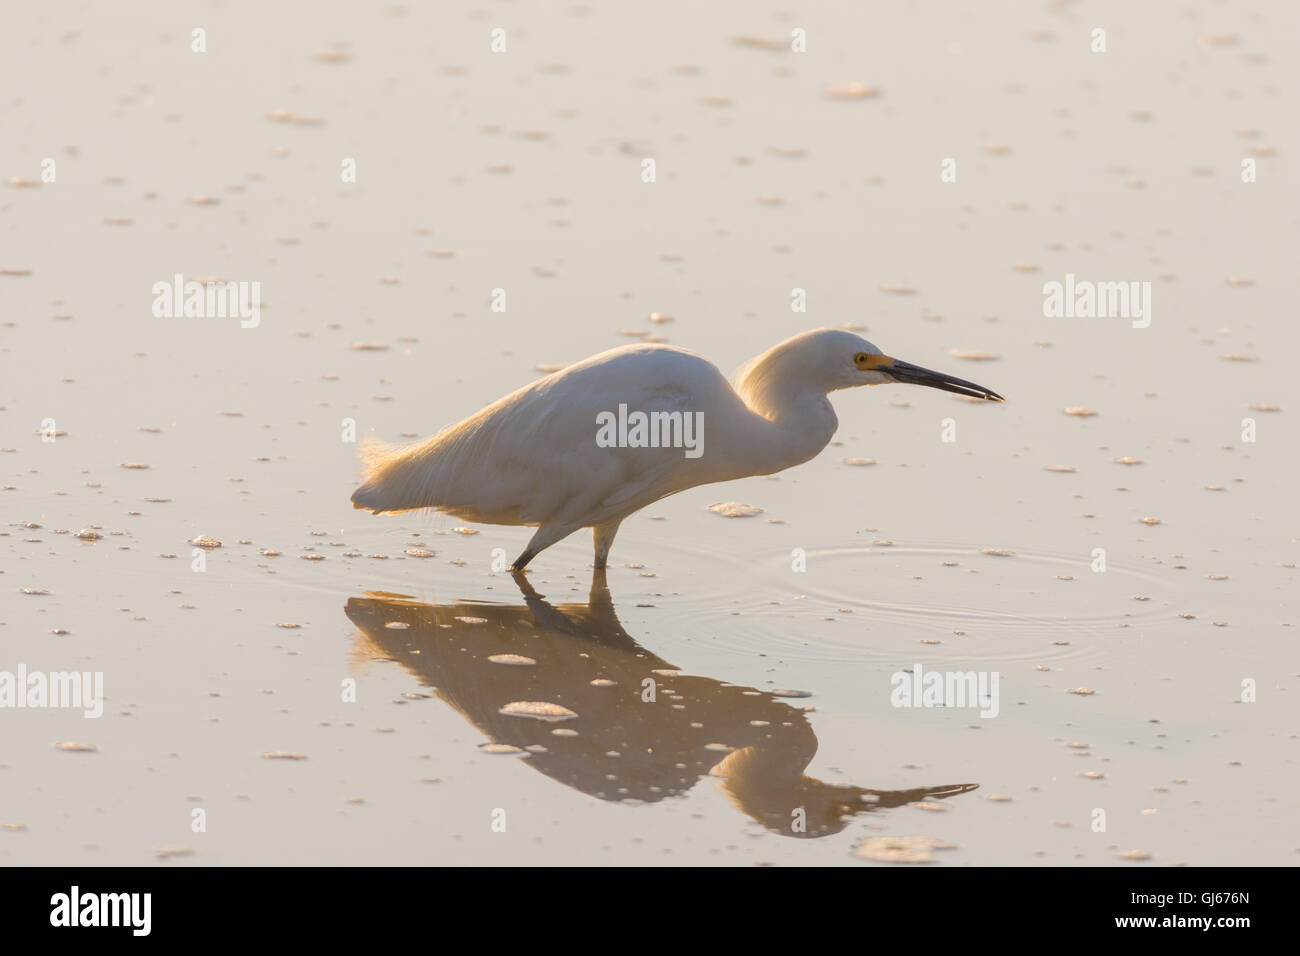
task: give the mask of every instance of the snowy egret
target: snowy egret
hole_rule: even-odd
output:
[[[735,386],[707,359],[680,347],[643,343],[608,350],[531,383],[423,442],[399,448],[371,440],[363,445],[364,480],[351,497],[354,507],[379,514],[432,508],[470,522],[532,526],[538,528],[511,568],[521,572],[537,554],[581,528],[593,528],[596,568],[603,568],[622,519],[659,499],[694,486],[777,472],[812,459],[829,443],[839,422],[826,395],[838,389],[895,382],[918,384],[997,402],[1003,397],[982,386],[889,357],[867,340],[844,330],[821,329],[794,336],[751,360],[738,373]]]

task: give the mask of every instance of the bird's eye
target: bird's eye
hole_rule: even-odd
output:
[[[855,355],[854,360],[857,365],[861,366],[866,364],[868,360],[868,354],[864,352],[860,352]]]

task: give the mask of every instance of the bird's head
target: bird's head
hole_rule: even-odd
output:
[[[805,332],[788,339],[747,363],[739,372],[736,379],[738,392],[751,409],[769,418],[779,417],[794,397],[811,391],[824,393],[852,387],[893,383],[920,384],[970,397],[1002,402],[1002,396],[977,384],[902,361],[886,355],[872,343],[851,332],[835,329],[822,329]]]
[[[894,383],[917,384],[991,401],[1002,402],[1002,396],[985,387],[957,377],[918,366],[887,355],[872,343],[853,333],[839,330],[821,330],[808,334],[809,353],[815,355],[830,390],[860,386]]]

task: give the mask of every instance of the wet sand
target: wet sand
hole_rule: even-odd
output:
[[[760,864],[898,866],[873,838],[943,840],[930,865],[1295,865],[1300,855],[1292,792],[1298,778],[1296,403],[1295,11],[1288,6],[1045,4],[1018,10],[832,6],[805,14],[774,5],[474,6],[450,13],[384,4],[346,14],[309,5],[137,6],[110,18],[57,2],[10,10],[0,51],[0,322],[0,670],[102,672],[104,716],[57,709],[0,709],[0,864]],[[797,470],[680,493],[625,521],[605,581],[592,581],[590,536],[582,532],[542,554],[523,588],[495,567],[517,555],[530,532],[417,515],[376,518],[351,509],[358,437],[422,438],[555,367],[632,340],[662,338],[732,368],[791,334],[818,326],[852,326],[891,355],[987,384],[1009,400],[992,406],[903,385],[836,393],[836,444]],[[261,319],[155,317],[151,288],[176,276],[260,282]],[[891,676],[915,669],[1000,674],[999,712],[892,706]],[[1078,279],[1151,282],[1151,319],[1045,317],[1043,283]],[[762,509],[733,519],[708,510],[723,501]],[[1107,28],[1107,53],[1089,51],[1093,27]],[[807,53],[788,52],[794,28],[807,30]]]

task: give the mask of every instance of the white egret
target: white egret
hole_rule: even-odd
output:
[[[812,459],[830,442],[838,423],[827,394],[838,389],[895,382],[918,384],[996,402],[1003,397],[982,386],[889,357],[867,340],[844,330],[821,329],[794,336],[748,362],[737,375],[735,387],[705,357],[675,346],[641,343],[610,349],[531,383],[423,442],[399,448],[372,441],[363,444],[364,480],[351,497],[354,507],[379,514],[432,508],[469,522],[532,526],[538,528],[511,568],[521,572],[537,554],[581,528],[593,528],[596,568],[603,568],[622,519],[659,499],[694,486],[777,472]]]

